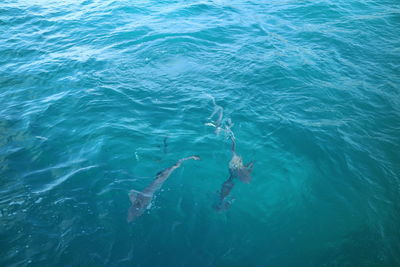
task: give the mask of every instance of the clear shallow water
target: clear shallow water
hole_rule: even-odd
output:
[[[398,1],[156,1],[6,1],[0,3],[0,265],[37,266],[59,265],[166,266],[392,266],[400,265],[400,154],[400,75],[400,9]],[[252,183],[237,183],[232,193],[235,200],[229,211],[217,213],[212,207],[222,183],[228,176],[228,163],[231,157],[229,140],[205,124],[214,107],[207,94],[213,95],[227,117],[233,120],[238,152],[245,161],[256,160]],[[188,162],[174,172],[156,197],[151,209],[133,224],[126,223],[129,189],[141,190],[150,183],[157,172],[173,164],[177,159],[192,154],[201,155],[201,162]],[[163,139],[167,136],[168,148],[164,154]]]

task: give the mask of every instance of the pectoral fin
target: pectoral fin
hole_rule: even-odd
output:
[[[245,183],[250,183],[251,179],[251,169],[249,169],[246,167],[243,168],[239,170],[237,170],[237,176],[239,179],[240,180]]]
[[[245,166],[250,173],[252,172],[254,165],[254,161],[249,162],[246,166],[245,164]]]
[[[129,195],[130,200],[133,205],[134,202],[137,198],[138,194],[140,194],[140,192],[135,190],[130,190]]]

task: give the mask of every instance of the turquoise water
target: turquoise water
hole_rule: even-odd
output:
[[[387,266],[400,266],[400,3],[394,0],[360,1],[223,1],[94,1],[2,0],[0,7],[0,266]],[[217,212],[213,207],[222,184],[229,177],[230,142],[223,130],[218,136],[208,124],[214,108],[210,96],[223,108],[224,122],[231,118],[238,152],[245,163],[255,160],[251,183],[236,182],[230,196],[232,204],[228,210]],[[187,161],[173,173],[156,194],[151,207],[132,223],[126,223],[130,189],[142,190],[152,182],[157,172],[174,164],[178,159],[190,155],[200,155],[202,161]]]

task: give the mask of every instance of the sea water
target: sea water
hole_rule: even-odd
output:
[[[283,1],[237,0],[191,1],[1,0],[0,5],[0,266],[400,266],[400,4],[396,0],[358,1],[351,0]],[[210,118],[214,108],[212,98],[223,110],[223,127],[228,119],[232,120],[237,152],[245,163],[254,161],[252,180],[248,185],[237,180],[229,198],[230,208],[221,212],[214,209],[222,184],[229,176],[228,164],[232,156],[230,140],[224,130],[217,135]],[[141,191],[152,182],[158,172],[172,165],[180,158],[199,154],[201,161],[187,161],[169,177],[144,214],[132,223],[127,222],[130,189]]]

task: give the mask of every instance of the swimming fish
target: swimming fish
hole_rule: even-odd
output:
[[[230,138],[232,142],[231,150],[232,152],[232,157],[229,163],[229,168],[230,176],[233,178],[237,178],[240,180],[245,183],[250,183],[251,179],[251,173],[253,169],[254,165],[254,161],[249,162],[248,164],[244,165],[243,162],[242,158],[236,153],[236,145],[235,140],[233,135],[231,133]]]
[[[129,197],[132,205],[128,210],[127,222],[131,222],[144,213],[146,209],[150,207],[155,191],[156,192],[161,188],[164,182],[165,182],[175,169],[179,168],[184,161],[191,159],[196,160],[200,160],[200,156],[192,156],[184,158],[179,160],[172,166],[163,170],[156,174],[155,180],[141,192],[134,190],[130,190]]]
[[[221,189],[219,193],[219,198],[217,202],[213,207],[217,210],[225,210],[229,208],[233,201],[228,199],[231,192],[235,185],[234,180],[235,178],[240,180],[245,183],[249,183],[251,180],[251,173],[253,169],[254,165],[253,161],[245,165],[244,166],[242,158],[236,153],[236,145],[234,137],[232,132],[231,132],[230,127],[226,129],[230,132],[230,138],[232,142],[231,150],[232,152],[232,157],[229,163],[229,171],[230,175],[228,179],[223,183]]]

